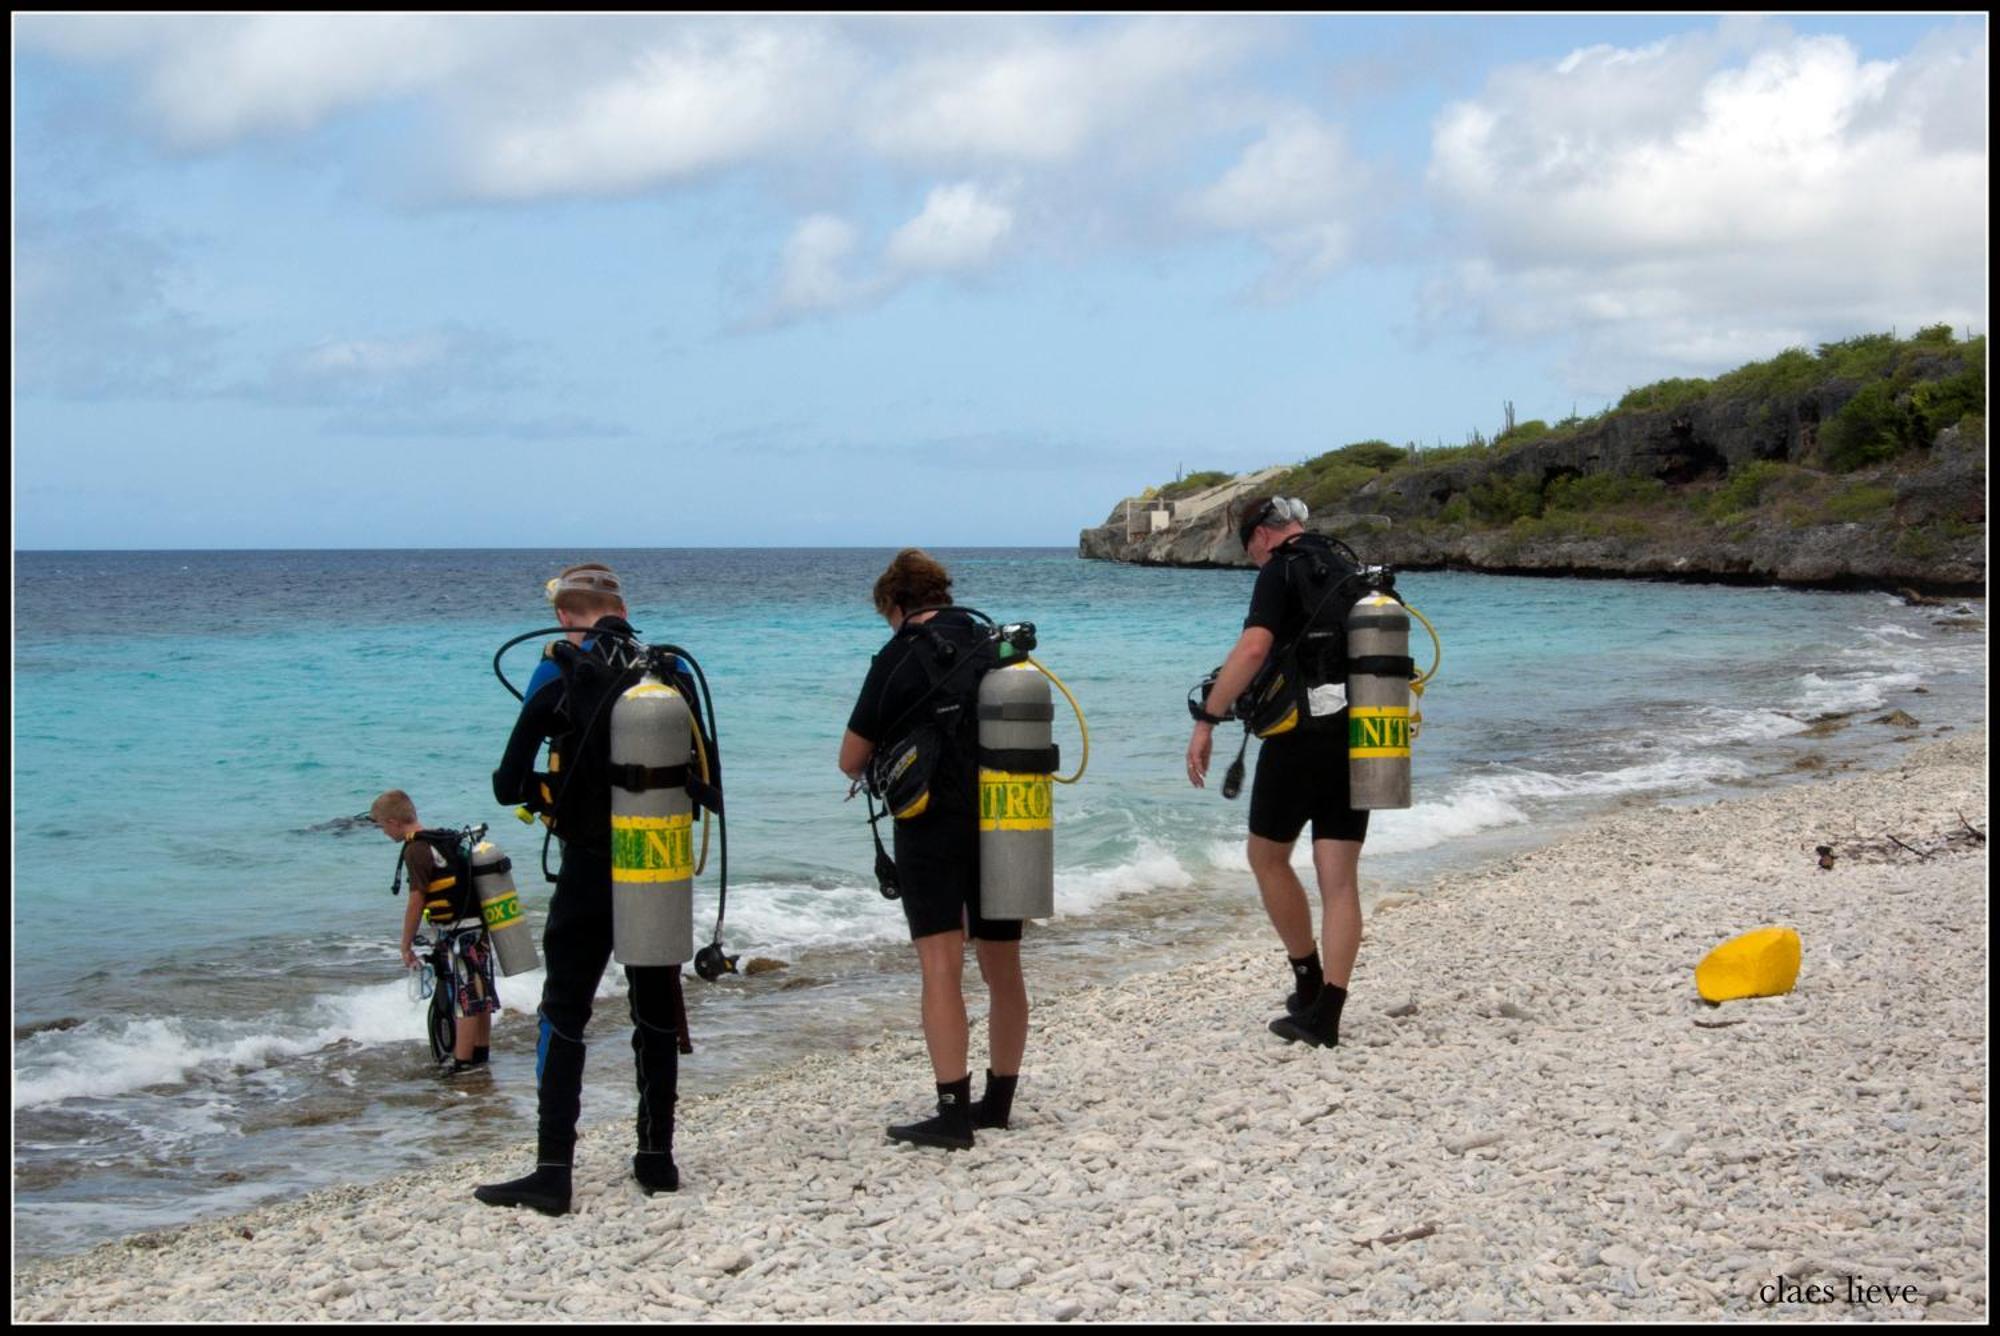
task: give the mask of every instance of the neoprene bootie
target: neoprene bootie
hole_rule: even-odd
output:
[[[970,1074],[954,1082],[937,1084],[939,1114],[935,1117],[908,1125],[892,1125],[886,1129],[890,1140],[954,1150],[970,1149],[974,1144],[970,1099]]]
[[[1288,1014],[1270,1022],[1268,1030],[1290,1042],[1303,1042],[1316,1047],[1337,1046],[1340,1017],[1347,991],[1330,983],[1323,983],[1319,994],[1307,1008],[1296,1016]]]
[[[483,1203],[495,1206],[526,1206],[547,1215],[560,1216],[568,1213],[571,1199],[571,1166],[566,1163],[539,1163],[531,1174],[505,1183],[476,1186],[473,1196]]]
[[[660,1192],[675,1192],[680,1184],[678,1170],[669,1151],[642,1151],[636,1152],[632,1159],[633,1176],[647,1197]]]
[[[1007,1129],[1019,1074],[997,1077],[989,1067],[986,1073],[986,1083],[983,1097],[972,1105],[972,1123],[975,1128],[988,1129]]]
[[[1296,989],[1287,996],[1285,1005],[1288,1015],[1297,1016],[1306,1010],[1318,995],[1323,985],[1322,965],[1316,949],[1305,957],[1288,960],[1295,977]]]

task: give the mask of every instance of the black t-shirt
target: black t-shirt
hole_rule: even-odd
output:
[[[930,720],[935,699],[929,697],[932,682],[915,649],[918,632],[912,626],[894,635],[874,657],[847,725],[852,732],[881,748],[898,742],[914,727]],[[972,811],[977,769],[954,754],[952,764],[942,765],[933,779],[933,801],[957,809],[961,804],[946,797],[952,795]],[[982,624],[963,611],[946,607],[929,619],[929,625],[940,628],[980,629]],[[972,691],[975,682],[969,670],[939,688],[940,694]]]

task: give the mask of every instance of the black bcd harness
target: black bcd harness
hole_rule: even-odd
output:
[[[421,843],[436,851],[445,865],[434,872],[427,886],[426,918],[433,922],[454,922],[479,915],[478,901],[473,881],[471,850],[474,840],[472,829],[423,828],[413,833],[405,844],[398,849],[391,891],[392,895],[401,895],[406,867],[405,855],[410,843]],[[449,919],[440,919],[436,913],[441,908],[449,913]]]

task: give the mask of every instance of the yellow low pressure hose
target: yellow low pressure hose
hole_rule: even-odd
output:
[[[1434,648],[1434,662],[1429,670],[1414,680],[1414,684],[1419,687],[1428,683],[1438,670],[1442,660],[1442,648],[1441,639],[1432,624],[1417,609],[1405,603],[1406,610],[1422,624],[1430,635]]]
[[[1411,681],[1411,690],[1413,699],[1410,721],[1410,732],[1412,739],[1419,735],[1422,723],[1421,698],[1427,684],[1436,674],[1442,662],[1442,646],[1441,639],[1432,624],[1417,609],[1405,603],[1404,608],[1422,624],[1432,639],[1434,650],[1434,659],[1431,669]]]
[[[1078,720],[1082,738],[1082,752],[1076,772],[1069,777],[1051,776],[1055,783],[1070,784],[1080,779],[1087,767],[1089,752],[1089,734],[1086,719],[1074,696],[1060,679],[1043,664],[1032,656],[1028,656],[1027,661],[1051,681],[1069,702]]]

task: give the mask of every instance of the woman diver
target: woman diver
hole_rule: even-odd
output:
[[[895,779],[880,775],[873,791],[889,800],[894,820],[894,876],[922,973],[922,1026],[936,1081],[938,1116],[886,1129],[891,1140],[950,1149],[970,1149],[976,1128],[1006,1128],[1027,1036],[1029,1005],[1020,963],[1021,920],[988,920],[981,916],[974,701],[978,686],[978,648],[988,630],[968,612],[951,606],[950,578],[943,566],[917,548],[899,552],[873,586],[873,605],[895,633],[874,658],[850,717],[839,755],[839,768],[858,785],[869,782],[870,762],[882,756],[894,760]],[[969,1027],[962,985],[965,940],[970,936],[989,996],[989,1065],[983,1099],[970,1102]]]

